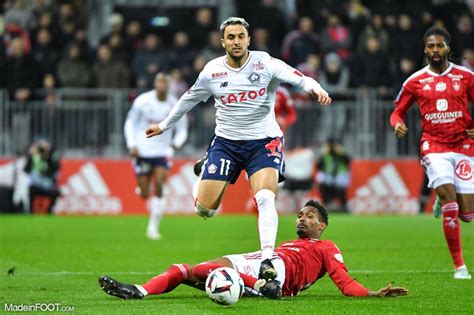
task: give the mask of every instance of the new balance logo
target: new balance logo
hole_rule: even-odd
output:
[[[60,186],[62,196],[58,200],[54,210],[57,213],[87,213],[110,214],[116,214],[122,212],[122,205],[119,197],[112,196],[107,185],[95,165],[91,161],[80,167],[79,171],[68,178],[65,184]]]
[[[379,173],[371,177],[366,184],[360,187],[355,191],[355,195],[349,202],[349,208],[355,213],[395,213],[414,214],[418,212],[419,205],[416,198],[411,197],[408,189],[404,181],[393,164],[389,163],[382,167]]]
[[[228,86],[228,82],[223,82],[220,84],[220,88],[223,88]]]

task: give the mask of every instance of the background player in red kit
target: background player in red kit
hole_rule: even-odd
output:
[[[428,187],[434,188],[441,202],[444,234],[455,266],[454,279],[472,279],[463,260],[458,216],[464,222],[471,222],[474,217],[474,182],[473,173],[474,131],[472,127],[472,119],[469,111],[468,102],[474,103],[474,75],[469,69],[457,65],[448,61],[451,36],[446,30],[438,27],[433,27],[426,31],[424,38],[424,52],[428,62],[427,66],[411,75],[405,82],[395,101],[396,107],[390,118],[390,122],[398,138],[405,136],[408,130],[404,122],[407,111],[414,102],[418,103],[421,115],[423,133],[421,139],[420,149],[421,161],[429,180]]]
[[[277,280],[257,280],[260,266],[260,251],[249,253],[225,256],[217,259],[195,265],[179,264],[172,265],[167,271],[151,279],[143,285],[135,285],[123,284],[106,276],[101,276],[98,281],[102,289],[108,294],[125,299],[140,299],[147,295],[154,295],[169,292],[182,283],[188,284],[198,288],[203,288],[207,275],[214,269],[225,266],[236,269],[241,275],[246,287],[260,292],[266,297],[273,298],[296,296],[299,292],[308,288],[327,273],[345,296],[375,296],[379,297],[407,295],[408,291],[402,287],[393,287],[389,285],[376,291],[369,290],[355,280],[351,278],[345,265],[340,251],[332,241],[318,239],[328,224],[328,215],[326,209],[318,202],[311,200],[299,211],[296,223],[296,231],[299,237],[295,240],[284,242],[275,249],[275,256],[272,261],[278,273]]]
[[[294,106],[294,102],[288,90],[284,86],[279,86],[276,91],[275,98],[275,113],[276,119],[283,133],[285,133],[285,130],[296,122],[297,118],[297,114],[296,110]]]

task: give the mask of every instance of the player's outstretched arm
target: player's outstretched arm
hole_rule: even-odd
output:
[[[159,135],[171,128],[188,112],[195,106],[199,103],[206,100],[210,97],[211,93],[209,89],[206,85],[207,80],[205,76],[204,77],[202,71],[199,76],[200,80],[198,79],[195,83],[187,92],[182,95],[178,101],[173,107],[166,118],[158,124],[151,124],[145,132],[147,138]]]
[[[311,93],[312,97],[318,101],[321,105],[326,106],[331,104],[332,100],[329,96],[329,94],[323,88],[319,87],[317,88],[313,88],[311,89]]]
[[[159,135],[163,133],[163,131],[160,127],[159,124],[151,124],[147,129],[145,133],[146,133],[146,137],[148,138]]]
[[[318,101],[321,105],[326,106],[331,103],[331,99],[326,91],[321,87],[319,83],[312,78],[306,76],[294,68],[288,65],[281,60],[275,58],[271,58],[267,60],[271,69],[270,72],[278,79],[282,82],[285,82],[298,87],[302,89],[306,92],[312,95],[312,97]]]
[[[392,287],[389,283],[386,287],[382,288],[377,291],[373,291],[369,290],[368,295],[368,296],[377,297],[390,297],[405,296],[408,294],[408,290],[406,288],[402,287]]]
[[[407,295],[408,291],[406,288],[400,287],[392,287],[391,284],[376,291],[370,290],[358,282],[349,275],[347,269],[342,261],[332,257],[340,253],[338,249],[334,248],[333,250],[328,251],[330,259],[326,261],[326,268],[331,279],[338,287],[345,296],[358,297],[364,297],[368,296],[377,297],[394,297]]]

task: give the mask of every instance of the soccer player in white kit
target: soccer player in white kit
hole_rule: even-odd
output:
[[[137,177],[137,191],[144,200],[148,199],[147,206],[149,213],[149,219],[146,234],[149,239],[160,239],[159,224],[164,211],[165,201],[163,194],[163,186],[166,180],[168,171],[172,164],[172,157],[175,150],[183,145],[188,135],[187,129],[188,127],[186,115],[182,117],[176,124],[173,132],[169,132],[158,139],[146,139],[143,135],[149,124],[162,121],[169,113],[177,100],[174,96],[168,95],[169,79],[164,73],[157,73],[154,84],[156,89],[143,93],[137,97],[128,113],[124,127],[126,143],[129,153],[133,159],[132,164]],[[150,197],[150,185],[153,178],[154,194]]]
[[[213,216],[220,203],[227,185],[236,181],[241,171],[246,169],[259,213],[258,223],[262,260],[259,277],[266,280],[276,278],[277,274],[271,262],[278,228],[278,216],[275,206],[275,197],[279,181],[283,180],[284,164],[282,132],[276,121],[274,112],[275,92],[280,82],[286,82],[302,89],[309,93],[323,105],[330,105],[331,99],[326,91],[313,79],[308,77],[281,61],[264,52],[248,50],[250,39],[248,29],[250,25],[242,18],[230,17],[221,24],[221,43],[227,54],[210,61],[204,68],[193,86],[180,99],[167,118],[158,124],[151,125],[146,132],[147,138],[159,135],[170,128],[187,112],[200,102],[205,101],[212,96],[215,102],[216,112],[216,121],[215,136],[207,152],[207,158],[198,181],[193,192],[196,213],[203,217],[208,218]]]

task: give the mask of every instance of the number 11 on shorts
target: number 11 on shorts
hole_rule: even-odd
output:
[[[221,158],[220,160],[221,164],[220,171],[220,175],[224,175],[227,176],[229,172],[230,162],[232,161],[225,159]]]

